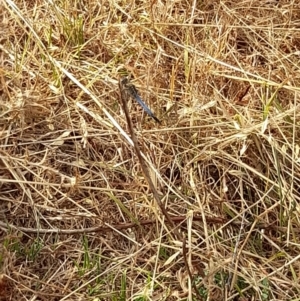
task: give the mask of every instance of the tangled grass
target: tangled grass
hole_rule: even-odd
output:
[[[299,106],[300,4],[296,1],[178,1],[67,1],[17,1],[5,0],[1,4],[0,80],[0,183],[1,193],[0,300],[233,300],[300,300],[299,183]],[[162,122],[158,124],[148,117],[136,103],[129,101],[129,116],[124,113],[117,81],[125,74],[131,74],[140,94]]]

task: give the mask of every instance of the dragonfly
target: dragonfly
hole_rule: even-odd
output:
[[[157,122],[160,123],[160,121],[149,108],[144,102],[141,98],[138,93],[138,91],[135,86],[131,83],[128,77],[123,77],[121,80],[121,84],[123,89],[127,92],[130,97],[139,103],[145,112]]]

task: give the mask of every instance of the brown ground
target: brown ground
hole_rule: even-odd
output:
[[[300,75],[299,69],[300,47],[300,3],[296,1],[183,1],[115,1],[18,1],[4,0],[0,5],[0,221],[0,300],[136,300],[240,300],[300,300],[300,222],[299,109]],[[130,73],[141,96],[160,120],[160,124],[148,117],[134,100],[128,103],[132,127],[128,124],[118,85],[119,78]],[[132,146],[131,137],[139,148]]]

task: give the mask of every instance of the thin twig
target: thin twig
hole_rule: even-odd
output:
[[[0,228],[5,231],[9,229],[14,229],[26,233],[54,234],[71,234],[69,235],[78,234],[88,233],[95,232],[100,232],[105,233],[113,230],[111,229],[122,230],[132,228],[140,226],[144,226],[148,225],[155,224],[155,220],[144,220],[139,222],[139,224],[132,222],[128,223],[124,223],[107,226],[103,225],[95,227],[86,228],[80,229],[62,229],[56,228],[48,229],[40,228],[42,229],[34,228],[29,228],[16,226],[12,224],[7,223],[0,221]],[[226,219],[211,217],[207,217],[205,221],[215,224],[222,224],[226,223]],[[185,216],[177,216],[175,217],[171,217],[172,223],[179,223],[183,222],[186,218]],[[194,220],[202,221],[202,216],[195,216]]]
[[[182,248],[183,254],[183,258],[185,265],[186,268],[190,279],[192,284],[192,286],[196,294],[199,298],[199,300],[201,300],[203,299],[200,294],[194,281],[193,282],[193,277],[189,267],[187,259],[187,254],[186,241],[184,238]]]
[[[120,97],[123,108],[126,118],[129,129],[130,134],[133,142],[135,151],[139,161],[140,162],[143,173],[153,195],[155,200],[160,208],[161,211],[170,225],[171,225],[172,229],[178,240],[183,241],[182,236],[176,228],[170,216],[165,208],[155,187],[149,173],[148,168],[141,154],[137,139],[129,113],[127,104],[128,98],[128,92],[126,91],[126,87],[123,86],[121,80],[119,80],[119,86],[121,97]]]

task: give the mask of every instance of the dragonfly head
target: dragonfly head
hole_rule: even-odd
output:
[[[128,77],[122,77],[121,80],[121,84],[125,86],[129,84],[129,80]]]

